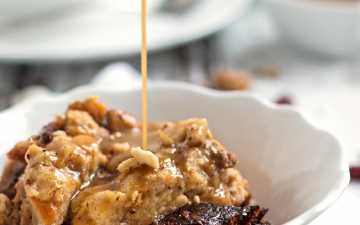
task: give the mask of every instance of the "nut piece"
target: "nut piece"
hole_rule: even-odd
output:
[[[157,156],[153,153],[149,151],[144,150],[138,147],[136,148],[132,148],[131,150],[131,154],[139,163],[148,165],[156,170],[159,169],[159,160]]]
[[[107,122],[108,126],[112,133],[113,132],[117,132],[122,131],[125,129],[130,129],[135,127],[136,125],[136,119],[127,113],[122,111],[116,110],[110,110],[107,114]]]
[[[176,204],[182,206],[190,203],[190,200],[183,194],[178,196],[177,196],[175,200]]]
[[[159,169],[160,166],[158,157],[153,153],[149,151],[144,150],[139,147],[137,147],[131,149],[130,154],[133,158],[127,159],[123,161],[118,165],[117,170],[121,173],[127,173],[128,171],[141,165],[146,165],[155,169],[155,170]]]
[[[174,142],[171,137],[168,136],[164,131],[160,130],[158,131],[160,140],[162,144],[162,145],[167,146],[172,146],[170,145],[174,144]]]
[[[119,164],[128,159],[132,157],[127,153],[120,153],[118,154],[117,154],[113,156],[112,156],[110,160],[106,166],[110,171],[114,171],[117,167]]]
[[[118,165],[117,170],[121,173],[126,173],[130,171],[130,170],[139,166],[140,166],[140,164],[135,158],[131,158],[129,159],[128,159],[124,161]]]
[[[130,147],[129,143],[125,143],[127,142],[123,143],[116,143],[112,145],[112,149],[114,153],[129,153],[130,151]]]
[[[246,90],[250,88],[252,81],[249,73],[243,71],[225,70],[221,70],[223,71],[216,72],[213,76],[213,84],[216,89],[225,90]]]
[[[200,199],[199,195],[195,195],[193,199],[193,201],[197,204],[199,204],[201,200]]]

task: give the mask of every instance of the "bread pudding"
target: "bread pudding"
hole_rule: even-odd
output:
[[[196,118],[175,122],[161,122],[149,124],[148,132],[149,144],[148,149],[141,149],[141,124],[134,117],[123,111],[117,110],[109,110],[93,96],[83,100],[70,104],[64,115],[56,117],[52,122],[45,126],[39,134],[16,144],[7,154],[8,159],[0,183],[0,225],[151,225],[164,216],[173,214],[184,207],[191,206],[193,210],[205,203],[217,207],[237,207],[245,211],[251,199],[247,181],[235,167],[236,159],[221,143],[214,138],[208,127],[207,119]],[[247,217],[247,222],[238,221],[230,224],[262,224],[258,214],[254,214],[258,219],[256,223]]]

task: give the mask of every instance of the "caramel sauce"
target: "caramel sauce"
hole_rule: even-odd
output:
[[[148,145],[147,129],[148,123],[148,104],[147,99],[148,101],[147,90],[147,77],[148,73],[147,62],[147,0],[141,0],[141,63],[142,85],[142,145],[143,149],[147,149]]]
[[[54,224],[54,220],[55,222],[57,218],[57,212],[58,208],[54,204],[50,202],[46,202],[39,200],[35,198],[31,198],[32,204],[37,210],[36,210],[40,215],[39,214],[40,218],[44,221],[40,221],[45,225],[50,225]]]

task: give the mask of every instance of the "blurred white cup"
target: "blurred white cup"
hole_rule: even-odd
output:
[[[305,49],[309,50],[329,56],[344,57],[360,53],[360,3],[340,0],[264,0],[272,16],[281,36],[290,42]]]

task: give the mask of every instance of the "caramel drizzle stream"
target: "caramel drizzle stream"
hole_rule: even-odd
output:
[[[148,127],[148,99],[147,92],[148,94],[147,81],[148,72],[147,63],[147,0],[141,0],[141,63],[142,85],[142,145],[143,149],[147,149],[148,145],[148,137],[147,133]]]

